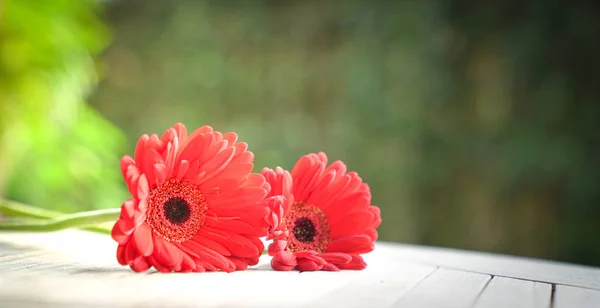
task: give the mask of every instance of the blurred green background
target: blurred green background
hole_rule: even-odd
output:
[[[472,249],[559,260],[600,266],[600,192],[597,187],[600,162],[599,2],[595,1],[503,1],[496,4],[474,1],[381,1],[265,0],[261,1],[65,0],[0,0],[0,196],[64,212],[117,207],[128,197],[118,166],[121,155],[131,154],[138,137],[144,133],[161,132],[178,121],[192,129],[207,124],[221,131],[236,131],[256,155],[256,172],[264,166],[290,168],[303,153],[325,151],[331,159],[342,159],[372,187],[373,203],[381,206],[383,222],[379,230],[382,240]]]

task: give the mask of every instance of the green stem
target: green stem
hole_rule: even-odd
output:
[[[70,228],[81,228],[88,227],[108,222],[115,222],[119,217],[120,209],[111,209],[107,210],[100,210],[70,214],[64,215],[56,218],[33,222],[26,223],[12,222],[8,222],[0,223],[0,231],[51,231],[55,231]]]
[[[25,217],[32,218],[43,219],[56,218],[66,214],[59,212],[43,209],[38,207],[32,206],[17,202],[3,199],[0,199],[0,213],[9,216]]]
[[[18,202],[0,199],[0,213],[9,216],[22,217],[40,219],[56,219],[63,217],[67,214],[24,204]],[[107,228],[98,226],[90,226],[85,228],[86,230],[105,234],[110,234],[111,230]],[[42,224],[55,223],[55,221],[47,221]],[[110,221],[112,223],[118,219],[118,214],[114,219]],[[15,223],[10,226],[14,228]],[[33,222],[26,225],[34,224]],[[109,222],[105,220],[104,222]]]

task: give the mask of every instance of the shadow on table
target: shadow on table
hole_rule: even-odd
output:
[[[0,259],[10,256],[12,256],[21,255],[21,254],[34,251],[31,247],[14,245],[13,243],[8,243],[0,241]]]
[[[129,267],[107,267],[91,266],[89,267],[84,267],[75,269],[70,271],[70,274],[92,274],[96,275],[111,274],[121,273],[122,274],[132,273],[133,274],[149,274],[152,272],[142,273],[136,273],[132,271]]]

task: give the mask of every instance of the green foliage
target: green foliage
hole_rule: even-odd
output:
[[[126,141],[121,133],[83,102],[97,81],[95,57],[108,43],[108,35],[97,15],[98,3],[90,0],[9,0],[4,3],[0,17],[0,168],[0,195],[10,198],[61,211],[74,211],[118,206],[125,195],[119,179],[118,157]]]

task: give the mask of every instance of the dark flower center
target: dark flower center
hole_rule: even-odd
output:
[[[294,221],[294,226],[292,232],[295,238],[299,241],[303,243],[312,243],[316,233],[315,227],[313,223],[309,218],[305,217],[300,217]]]
[[[330,241],[330,228],[326,216],[320,208],[312,205],[308,205],[303,202],[297,202],[293,204],[285,215],[281,222],[282,230],[288,231],[286,238],[287,241],[286,250],[294,253],[302,251],[314,251],[318,253],[325,253]]]
[[[181,179],[170,178],[154,189],[150,193],[147,202],[147,216],[146,221],[154,233],[162,237],[167,241],[181,243],[193,238],[197,235],[200,229],[204,226],[206,218],[207,205],[204,197],[195,185]]]
[[[174,224],[180,225],[186,222],[190,218],[191,210],[188,204],[183,198],[179,197],[172,197],[165,202],[163,207],[165,218],[170,222]]]

